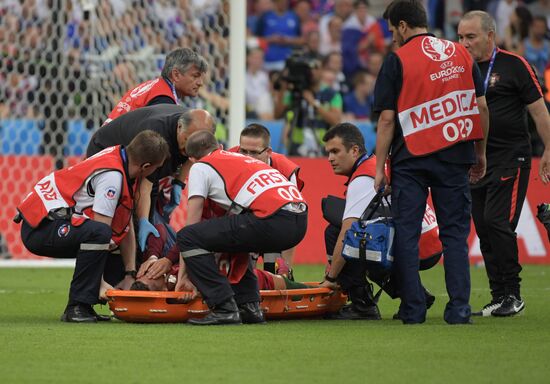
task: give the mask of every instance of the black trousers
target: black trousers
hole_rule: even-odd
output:
[[[241,282],[231,287],[227,278],[221,275],[214,257],[214,252],[279,252],[293,247],[299,243],[305,235],[307,227],[307,212],[301,213],[294,213],[284,210],[280,210],[268,218],[260,219],[249,212],[242,214],[209,219],[183,228],[177,235],[177,243],[181,254],[184,258],[190,279],[200,292],[208,305],[212,307],[225,301],[234,296],[238,303],[254,302],[260,300],[257,280],[249,261],[249,267]]]
[[[521,279],[519,275],[522,269],[518,259],[518,249],[516,233],[516,229],[525,198],[529,180],[530,168],[496,168],[489,170],[480,185],[472,185],[472,214],[482,253],[493,299],[509,294],[520,295],[520,285]]]
[[[69,220],[63,219],[52,220],[44,219],[40,225],[34,229],[23,221],[21,229],[22,242],[29,251],[37,255],[58,258],[76,258],[76,264],[69,292],[69,304],[81,303],[93,305],[97,303],[101,280],[109,253],[108,249],[112,233],[110,226],[93,220],[87,220],[79,226],[73,226]]]

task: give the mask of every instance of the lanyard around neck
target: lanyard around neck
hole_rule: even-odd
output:
[[[485,79],[484,84],[484,93],[488,92],[487,91],[489,80],[495,60],[498,49],[496,46],[493,50],[489,64],[489,65]]]
[[[168,78],[164,78],[165,82],[166,81],[170,88],[174,97],[174,99],[177,105],[179,104],[178,99],[179,101],[176,91],[175,86]]]

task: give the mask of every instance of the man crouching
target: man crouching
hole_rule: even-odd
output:
[[[260,299],[257,280],[250,261],[246,272],[237,285],[231,286],[227,278],[219,273],[214,252],[278,252],[296,246],[305,236],[307,225],[307,206],[299,190],[278,171],[258,160],[239,154],[221,150],[217,141],[211,133],[205,131],[191,134],[186,145],[186,152],[194,164],[191,168],[188,181],[188,210],[186,226],[178,232],[177,241],[180,252],[180,267],[176,291],[190,280],[202,295],[212,312],[202,319],[190,319],[188,323],[196,325],[211,325],[243,323],[259,323],[265,321],[259,306]],[[227,211],[228,215],[201,221],[205,199],[210,199]],[[250,257],[246,253],[242,257]]]

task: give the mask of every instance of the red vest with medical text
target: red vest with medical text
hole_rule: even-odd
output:
[[[304,184],[303,180],[299,176],[300,167],[295,163],[290,160],[285,156],[275,152],[271,152],[271,167],[276,169],[280,171],[289,181],[294,173],[296,176],[297,185],[299,190],[302,191]],[[238,153],[240,146],[234,146],[227,151]]]
[[[297,187],[282,175],[279,171],[256,159],[236,153],[220,150],[216,150],[199,161],[210,165],[220,176],[223,180],[227,194],[235,205],[251,210],[256,217],[264,218],[273,214],[283,206],[289,203],[306,203]]]
[[[124,114],[131,111],[148,105],[149,102],[158,96],[169,96],[177,105],[177,101],[171,88],[166,81],[161,77],[147,81],[128,91],[121,99],[115,107],[109,114],[107,120],[102,124],[104,125]]]
[[[463,141],[483,139],[483,135],[472,74],[473,60],[465,48],[459,44],[429,36],[417,36],[396,51],[402,65],[403,75],[403,82],[397,105],[398,117],[407,149],[413,155],[418,156],[434,153]]]
[[[435,214],[429,204],[426,204],[426,208],[422,223],[421,236],[419,242],[419,259],[422,260],[430,258],[435,256],[439,256],[442,252],[442,244],[439,238],[439,230]],[[371,156],[360,164],[351,176],[349,182],[353,181],[356,177],[365,176],[374,178],[376,174],[376,156]]]
[[[133,208],[133,197],[134,189],[130,189],[120,146],[115,146],[107,148],[93,156],[73,166],[51,173],[40,180],[17,208],[24,219],[31,227],[36,228],[50,212],[59,208],[73,208],[76,204],[74,196],[82,187],[89,178],[102,172],[111,171],[119,171],[123,176],[122,189],[111,225],[112,231],[112,238],[118,245],[126,235],[128,231]],[[72,225],[79,225],[89,218],[94,219],[94,213],[91,206],[85,208],[82,212],[74,213],[71,219]]]

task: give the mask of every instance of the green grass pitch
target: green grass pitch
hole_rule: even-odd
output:
[[[66,324],[58,321],[65,304],[72,269],[0,269],[0,383],[152,383],[316,383],[550,383],[550,266],[525,266],[523,273],[523,296],[526,302],[525,314],[514,318],[474,318],[474,325],[450,326],[443,323],[442,314],[446,299],[442,266],[422,273],[423,282],[437,297],[424,325],[405,326],[391,318],[399,303],[383,296],[380,303],[383,321],[334,321],[312,320],[272,321],[265,325],[210,327],[195,327],[183,324],[128,324],[118,321],[94,324]],[[489,298],[484,268],[472,267],[472,305],[477,311]],[[297,266],[295,275],[302,280],[315,281],[322,276],[323,266]],[[108,313],[108,307],[102,307],[99,312]]]

